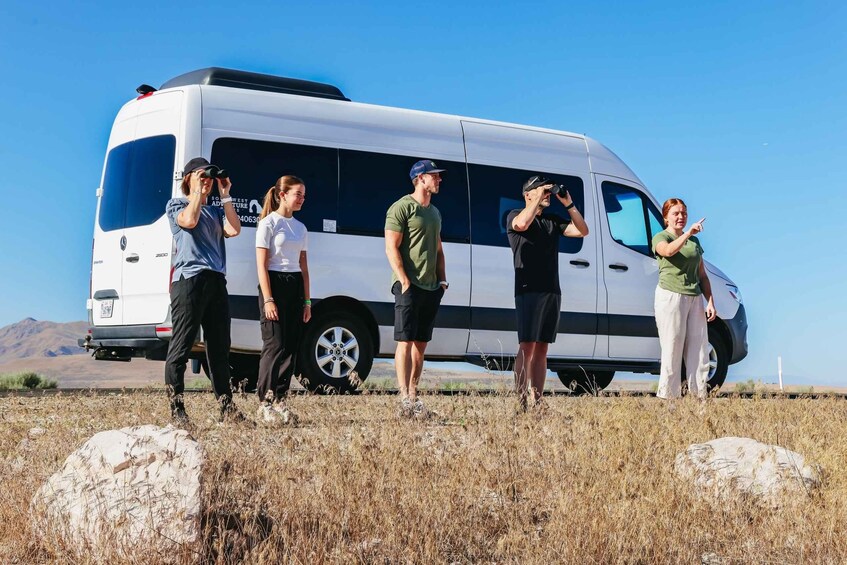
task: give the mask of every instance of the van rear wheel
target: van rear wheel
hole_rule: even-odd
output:
[[[342,394],[354,392],[366,378],[372,368],[374,352],[373,339],[365,325],[355,316],[345,313],[330,312],[313,320],[307,325],[299,355],[300,359],[299,366],[302,371],[301,383],[312,392],[332,394]]]
[[[583,370],[579,368],[556,371],[560,381],[575,395],[596,395],[610,384],[614,376],[614,371]]]
[[[259,362],[260,356],[255,354],[233,353],[231,352],[229,356],[230,371],[231,373],[230,378],[232,390],[235,392],[255,393],[257,389]]]

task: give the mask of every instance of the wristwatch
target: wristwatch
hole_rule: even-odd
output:
[[[449,283],[446,281],[440,281],[439,284],[439,286],[444,286],[445,289],[449,288]]]
[[[220,201],[222,205],[233,201],[232,197],[224,197],[226,198],[221,198]]]

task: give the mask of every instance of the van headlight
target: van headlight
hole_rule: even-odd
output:
[[[731,296],[740,304],[742,304],[742,297],[740,292],[737,286],[732,284],[726,283],[728,289]]]

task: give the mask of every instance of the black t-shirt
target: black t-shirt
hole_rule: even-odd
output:
[[[515,295],[533,292],[545,292],[561,294],[559,279],[558,258],[558,242],[570,220],[554,214],[543,214],[535,218],[532,224],[526,231],[520,232],[514,230],[512,226],[513,220],[523,209],[518,209],[510,212],[507,218],[507,234],[514,258],[515,278]]]

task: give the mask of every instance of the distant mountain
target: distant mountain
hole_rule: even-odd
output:
[[[7,362],[15,359],[35,357],[56,357],[86,353],[77,344],[77,339],[84,337],[88,329],[88,322],[79,322],[59,323],[47,321],[38,321],[31,318],[27,318],[19,322],[0,328],[0,362]]]

